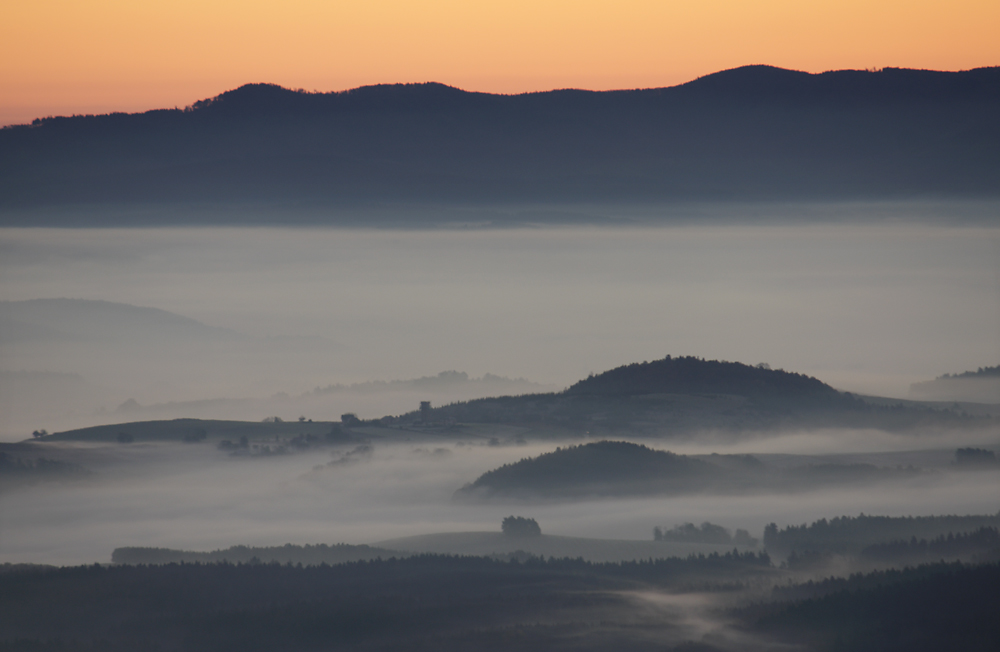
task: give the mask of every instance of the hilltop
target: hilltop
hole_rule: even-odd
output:
[[[442,206],[491,203],[869,200],[920,198],[998,198],[1000,169],[1000,67],[950,72],[885,68],[879,71],[846,70],[812,74],[763,66],[745,66],[669,88],[596,92],[564,90],[508,96],[469,92],[435,83],[368,86],[337,93],[306,93],[268,84],[249,84],[186,107],[129,114],[45,118],[0,130],[0,222],[5,224],[182,223],[275,221],[274,210],[286,221],[325,223],[376,219],[358,212],[362,207],[433,206],[438,220]],[[102,209],[85,215],[43,209],[90,205]],[[217,210],[222,205],[242,206],[241,210]],[[167,205],[184,210],[146,210]]]
[[[946,409],[933,409],[911,402],[907,407],[890,400],[880,403],[841,392],[817,379],[800,374],[734,362],[668,356],[660,360],[627,365],[581,380],[563,392],[478,399],[433,409],[433,422],[493,423],[534,427],[545,430],[586,432],[595,437],[618,433],[662,437],[708,430],[733,433],[796,428],[838,427],[870,427],[897,430],[915,429],[927,425],[941,426],[984,425],[990,418],[977,418]]]
[[[579,381],[566,390],[568,395],[629,396],[652,394],[728,394],[764,399],[770,398],[821,399],[835,400],[840,396],[839,392],[816,378],[782,370],[773,370],[767,365],[750,366],[743,363],[700,359],[695,357],[667,357],[661,360],[625,365]]]
[[[1000,419],[990,415],[973,416],[948,405],[933,407],[917,402],[854,396],[837,390],[815,378],[797,373],[734,362],[668,356],[659,360],[625,365],[579,381],[563,391],[473,399],[404,414],[352,422],[349,427],[360,436],[391,440],[401,436],[437,437],[460,430],[465,437],[485,438],[529,436],[533,438],[634,436],[665,439],[708,431],[734,436],[796,428],[838,427],[914,431],[926,427],[972,428],[994,426]],[[251,422],[183,418],[96,426],[46,435],[41,441],[118,441],[123,434],[128,441],[209,441],[270,438],[293,444],[303,437],[326,441],[331,422]],[[429,392],[439,381],[464,378],[460,372],[448,372],[412,383],[414,392]],[[117,413],[136,414],[142,407],[130,400]],[[177,404],[174,409],[197,409],[197,403]],[[319,388],[319,398],[338,388]],[[509,383],[498,388],[522,389]]]
[[[525,459],[488,471],[454,493],[454,498],[461,500],[518,499],[527,500],[560,500],[599,497],[678,495],[697,493],[738,494],[769,491],[802,492],[825,486],[844,484],[855,486],[911,476],[921,473],[918,469],[884,468],[868,464],[807,463],[785,468],[772,466],[751,455],[722,455],[694,456],[680,455],[625,441],[600,441],[581,445],[558,448],[552,452]]]
[[[624,495],[668,493],[685,493],[705,488],[711,483],[719,469],[700,460],[627,442],[602,441],[578,446],[572,446],[503,466],[485,473],[455,494],[458,498],[498,496],[559,498],[571,495]]]

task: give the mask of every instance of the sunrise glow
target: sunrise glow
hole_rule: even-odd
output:
[[[0,124],[28,121],[37,116],[182,106],[247,82],[268,81],[295,88],[329,91],[376,83],[438,81],[470,90],[511,93],[566,87],[602,89],[673,85],[719,70],[756,62],[809,71],[890,66],[955,70],[1000,64],[1000,3],[990,0],[862,2],[858,0],[808,2],[711,0],[701,2],[525,0],[469,3],[455,0],[339,2],[299,0],[278,3],[255,0],[146,0],[16,0],[6,4],[0,27]]]

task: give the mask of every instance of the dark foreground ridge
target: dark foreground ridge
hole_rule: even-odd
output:
[[[948,650],[986,652],[1000,647],[1000,620],[995,617],[1000,611],[1000,564],[993,563],[970,567],[959,564],[939,564],[853,577],[840,585],[840,589],[822,597],[793,602],[758,620],[754,629],[775,635],[778,639],[801,645],[808,650],[850,650],[858,652],[890,651],[925,652]]]
[[[467,92],[435,83],[372,86],[336,93],[305,93],[267,84],[247,85],[185,108],[134,114],[48,118],[0,130],[0,222],[8,224],[45,222],[75,224],[118,220],[125,223],[278,220],[253,216],[249,211],[133,211],[123,215],[99,211],[86,217],[35,213],[33,209],[84,204],[132,206],[232,203],[307,210],[284,211],[282,219],[325,222],[338,219],[320,209],[392,204],[586,202],[658,202],[714,200],[843,200],[917,198],[998,198],[1000,190],[1000,67],[954,72],[896,69],[811,74],[763,66],[749,66],[710,75],[678,87],[600,92],[565,90],[509,96]]]
[[[679,587],[694,581],[724,585],[776,573],[766,554],[731,553],[650,561],[594,564],[583,560],[528,558],[517,560],[429,555],[307,567],[275,564],[183,564],[14,570],[0,574],[0,650],[213,650],[395,650],[526,649],[552,649],[579,622],[599,636],[576,647],[567,639],[570,649],[607,649],[608,636],[627,643],[637,636],[619,625],[599,625],[603,617],[634,612],[629,600],[617,592],[640,589]]]
[[[569,650],[706,651],[803,649],[809,651],[840,650],[995,650],[1000,643],[1000,565],[939,564],[859,575],[820,584],[794,585],[784,580],[788,573],[773,566],[766,555],[731,553],[678,559],[606,564],[535,558],[508,561],[471,557],[422,556],[312,567],[272,564],[189,564],[58,568],[0,567],[0,651],[84,652],[150,651],[363,650]],[[717,596],[727,605],[738,592],[763,582],[780,585],[764,603],[749,593],[750,606],[728,614],[705,632],[683,627],[688,615],[710,622],[717,617],[696,605]],[[677,601],[669,610],[653,609],[635,599],[639,594]]]

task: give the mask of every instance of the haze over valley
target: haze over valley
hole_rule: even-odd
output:
[[[47,119],[0,131],[0,614],[0,651],[399,650],[994,650],[1000,583],[1000,181],[999,68],[943,72],[892,69],[815,74],[749,65],[670,88],[597,93],[569,91],[508,96],[466,92],[438,84],[380,85],[326,95],[251,84],[177,110]]]
[[[815,223],[809,216],[791,224],[634,227],[543,226],[517,229],[374,230],[314,229],[5,230],[0,236],[3,255],[0,346],[5,400],[0,434],[12,440],[39,428],[53,430],[94,424],[97,410],[112,414],[130,399],[144,407],[182,402],[186,407],[146,412],[153,417],[191,416],[255,420],[266,417],[332,419],[349,410],[368,418],[412,410],[421,399],[440,403],[472,397],[538,391],[532,387],[473,385],[451,393],[436,391],[312,394],[317,388],[438,376],[444,370],[525,380],[558,390],[590,373],[671,353],[767,364],[813,375],[843,391],[907,399],[912,384],[986,365],[999,354],[1000,308],[997,289],[998,234],[991,226],[952,226],[944,208],[936,222],[863,223],[866,207],[841,206],[839,214],[848,224]],[[254,399],[248,404],[192,405],[215,399]]]

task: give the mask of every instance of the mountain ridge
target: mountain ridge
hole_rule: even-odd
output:
[[[444,99],[471,101],[505,101],[576,96],[614,98],[632,94],[653,97],[682,92],[718,93],[722,91],[737,97],[779,98],[788,99],[807,96],[845,99],[878,98],[892,94],[901,99],[939,99],[945,91],[950,99],[960,96],[988,99],[1000,99],[1000,66],[988,66],[959,71],[942,71],[888,67],[876,70],[858,70],[848,69],[811,73],[765,65],[748,65],[714,72],[674,86],[603,90],[565,88],[509,94],[469,91],[440,82],[388,83],[365,85],[345,90],[324,92],[293,89],[269,82],[251,82],[195,102],[183,109],[158,108],[136,113],[117,112],[39,117],[30,123],[6,125],[2,129],[35,127],[67,120],[80,120],[107,117],[176,115],[204,112],[234,110],[235,114],[246,113],[246,107],[262,109],[303,108],[311,101],[316,108],[325,102],[325,109],[339,108],[360,109],[385,108],[441,108],[446,106]]]
[[[294,223],[296,206],[344,209],[388,204],[445,205],[575,202],[813,201],[1000,197],[1000,127],[994,117],[1000,110],[1000,67],[948,72],[895,69],[808,74],[760,65],[720,72],[674,87],[610,91],[561,90],[513,95],[474,93],[436,83],[368,86],[334,93],[307,93],[265,84],[245,85],[180,109],[160,109],[144,113],[46,118],[0,130],[0,224],[93,224],[109,219],[100,215],[51,217],[37,210],[78,206],[177,206],[193,202],[271,206],[281,215],[267,219]],[[171,223],[181,217],[152,217],[136,210],[126,223]],[[208,211],[199,221],[247,220],[246,215],[220,216]]]

